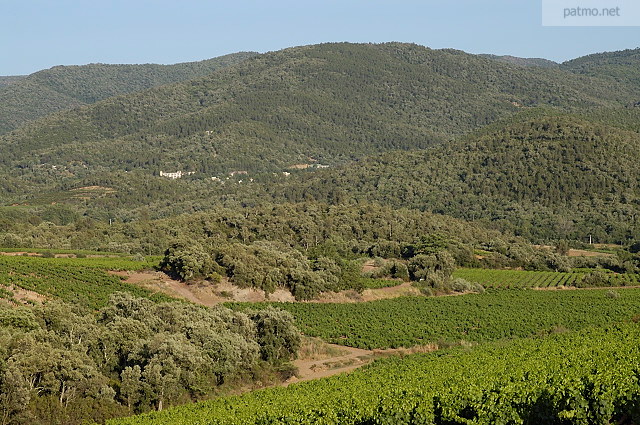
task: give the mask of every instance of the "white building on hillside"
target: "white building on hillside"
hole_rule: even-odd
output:
[[[184,176],[195,174],[195,172],[191,171],[192,172],[187,172],[179,171],[171,173],[172,172],[167,173],[162,171],[160,171],[160,176],[162,177],[166,177],[172,179],[179,179],[183,177]]]

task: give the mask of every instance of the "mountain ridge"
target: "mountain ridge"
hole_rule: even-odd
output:
[[[100,157],[97,162],[122,169],[131,166],[147,168],[190,168],[200,171],[227,172],[231,170],[276,171],[312,157],[320,161],[337,163],[384,150],[421,148],[451,139],[532,106],[547,105],[568,109],[615,107],[631,102],[640,91],[640,87],[630,87],[614,81],[603,81],[590,76],[575,76],[559,70],[515,67],[452,49],[434,50],[412,44],[390,43],[375,45],[340,43],[328,43],[287,49],[256,56],[203,77],[113,98],[38,121],[0,139],[0,145],[9,145],[5,165],[25,157],[21,153],[28,149],[33,160],[70,157],[72,152],[77,160],[96,163],[96,157],[87,157],[87,152],[96,151]],[[193,159],[197,153],[205,153],[197,165]],[[286,154],[273,156],[275,149]],[[117,157],[119,151],[132,155]]]
[[[96,63],[84,65],[57,66],[18,78],[8,77],[11,84],[0,85],[0,134],[10,131],[34,119],[67,109],[96,102],[114,96],[134,92],[169,83],[188,79],[214,71],[219,68],[235,63],[257,54],[253,52],[240,52],[207,60],[169,65],[145,64],[108,64]]]

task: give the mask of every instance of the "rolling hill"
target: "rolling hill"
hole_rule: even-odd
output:
[[[563,238],[585,240],[590,234],[600,241],[625,243],[640,236],[638,209],[640,202],[640,134],[574,116],[541,111],[527,114],[488,127],[454,142],[419,151],[386,154],[370,157],[344,167],[296,176],[280,186],[270,185],[267,189],[274,198],[296,202],[304,199],[335,200],[374,200],[388,205],[431,211],[471,220],[480,220],[491,226],[536,240]]]
[[[26,76],[12,77],[0,77],[0,134],[10,131],[30,121],[59,111],[97,102],[110,97],[134,92],[165,84],[186,80],[211,73],[217,69],[237,63],[257,53],[243,52],[202,61],[169,65],[146,64],[142,65],[120,65],[94,64],[79,66],[58,66]]]
[[[392,43],[382,45],[337,43],[292,48],[257,56],[203,77],[110,99],[42,119],[1,138],[2,167],[26,169],[42,165],[64,167],[72,163],[82,164],[90,171],[100,167],[116,170],[145,169],[152,172],[180,169],[211,175],[235,170],[260,171],[280,171],[294,164],[315,162],[332,165],[378,152],[422,148],[451,139],[532,106],[547,105],[568,110],[625,105],[640,96],[640,87],[554,69],[519,67],[452,50],[433,50],[415,45]]]
[[[0,138],[1,202],[35,204],[70,203],[93,216],[137,217],[141,208],[149,207],[156,218],[223,205],[240,207],[264,202],[295,202],[312,199],[332,203],[360,200],[429,211],[482,222],[538,241],[556,237],[582,239],[591,233],[597,240],[623,242],[639,236],[636,211],[637,199],[639,109],[632,106],[640,96],[640,85],[632,78],[615,78],[606,73],[606,64],[614,62],[619,73],[634,75],[635,54],[626,52],[589,56],[558,67],[522,66],[449,49],[434,50],[409,43],[363,44],[335,43],[292,48],[255,56],[201,77],[107,99],[39,119]],[[174,182],[157,176],[159,171],[195,171],[192,176]],[[298,169],[315,166],[332,166],[312,174]],[[237,176],[226,185],[222,184],[231,172]]]
[[[607,52],[589,55],[565,62],[561,66],[562,69],[570,71],[577,74],[597,77],[606,80],[618,82],[638,87],[640,84],[640,48],[611,52]],[[640,97],[634,102],[640,105]]]

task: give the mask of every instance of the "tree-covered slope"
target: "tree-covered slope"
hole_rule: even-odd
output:
[[[59,111],[86,104],[90,104],[110,97],[134,92],[157,86],[186,80],[211,73],[217,69],[237,63],[256,54],[247,52],[228,55],[203,61],[170,65],[145,64],[141,65],[120,65],[94,64],[79,66],[57,66],[47,70],[40,71],[25,77],[0,77],[0,134],[12,130],[29,121]]]
[[[616,107],[627,104],[640,93],[640,88],[558,70],[515,66],[452,50],[433,50],[415,45],[392,43],[379,45],[338,43],[299,47],[257,56],[204,77],[111,99],[41,120],[0,139],[4,166],[27,168],[42,164],[64,166],[73,161],[91,168],[101,166],[117,169],[145,168],[151,171],[183,169],[212,174],[235,170],[276,171],[298,163],[334,163],[386,150],[422,148],[460,135],[515,113],[524,107],[546,105],[573,110],[594,107]]]
[[[565,62],[561,64],[561,68],[578,74],[592,76],[629,85],[640,86],[640,48],[620,51],[595,54],[589,55]],[[635,98],[634,104],[640,105],[640,98]]]
[[[541,58],[527,58],[517,57],[509,55],[503,55],[483,54],[479,56],[481,56],[494,60],[515,65],[526,67],[558,68],[559,64],[553,61],[547,59]]]
[[[459,141],[417,152],[391,153],[366,159],[345,167],[304,175],[279,187],[273,186],[267,189],[276,197],[289,200],[308,199],[372,199],[387,204],[428,210],[473,220],[481,219],[494,226],[536,239],[576,238],[585,239],[591,233],[597,240],[623,242],[640,236],[638,209],[640,202],[640,134],[585,120],[572,115],[543,114],[532,114],[484,129]]]
[[[27,77],[25,76],[0,76],[0,87],[6,86],[14,83],[21,80],[22,79]]]

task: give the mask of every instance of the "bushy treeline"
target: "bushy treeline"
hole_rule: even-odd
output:
[[[187,216],[171,221],[177,230],[172,232],[178,239],[166,250],[162,268],[182,279],[208,279],[214,282],[225,276],[239,286],[259,288],[270,294],[277,288],[289,289],[298,299],[310,299],[322,292],[346,289],[363,290],[357,258],[388,258],[387,266],[374,277],[388,277],[415,281],[438,292],[448,292],[454,288],[473,289],[460,282],[452,286],[451,274],[456,266],[506,268],[521,267],[534,270],[566,270],[570,268],[567,257],[549,250],[540,250],[517,238],[513,238],[447,217],[409,210],[395,210],[373,204],[354,205],[339,207],[313,203],[301,203],[246,209],[242,212],[233,210]],[[479,249],[484,255],[475,254]]]
[[[40,209],[10,208],[0,212],[0,246],[20,248],[62,248],[149,254],[165,254],[164,269],[182,280],[207,279],[215,282],[225,277],[240,286],[257,288],[271,294],[276,288],[288,289],[298,298],[309,299],[321,292],[364,288],[358,258],[387,259],[383,271],[373,276],[432,282],[432,286],[444,288],[439,282],[451,283],[450,273],[428,281],[424,274],[433,259],[424,256],[441,255],[457,267],[520,268],[532,270],[567,271],[573,267],[590,268],[604,268],[619,273],[637,272],[638,256],[625,250],[613,257],[570,259],[566,256],[569,244],[565,241],[555,249],[538,249],[521,238],[491,230],[477,223],[471,223],[441,215],[362,202],[337,205],[313,202],[264,205],[248,208],[223,208],[160,220],[140,219],[127,223],[108,224],[79,216],[73,209],[56,205]]]
[[[204,398],[239,384],[245,385],[249,382],[281,379],[279,375],[291,370],[286,363],[295,357],[300,343],[300,336],[289,313],[270,308],[240,313],[222,307],[204,308],[181,302],[158,303],[121,293],[112,295],[109,305],[96,312],[86,312],[78,306],[54,301],[32,308],[0,307],[0,410],[3,424],[77,424],[151,410],[161,410],[165,407]]]
[[[0,245],[11,247],[67,248],[150,254],[162,254],[172,242],[180,239],[199,240],[209,238],[219,241],[249,243],[264,240],[277,242],[306,251],[312,249],[325,249],[335,251],[339,256],[353,258],[364,253],[371,256],[389,257],[400,256],[403,244],[411,244],[424,235],[439,233],[464,245],[471,245],[497,240],[526,242],[483,227],[446,216],[413,210],[393,208],[374,203],[358,203],[335,205],[317,202],[302,202],[298,203],[268,204],[247,208],[218,208],[199,213],[185,214],[166,219],[152,220],[142,212],[136,220],[125,223],[115,219],[113,225],[79,215],[74,208],[56,205],[39,208],[23,207],[0,209],[0,229],[3,233]]]

